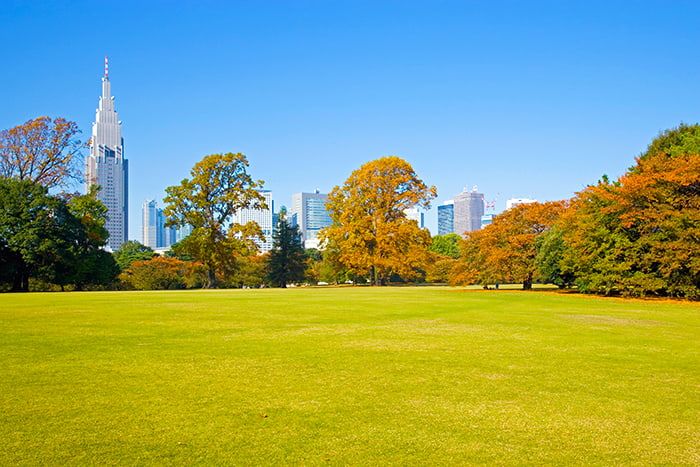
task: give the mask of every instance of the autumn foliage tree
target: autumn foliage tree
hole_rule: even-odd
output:
[[[561,261],[562,268],[575,276],[579,289],[590,292],[639,296],[650,295],[667,295],[700,299],[700,125],[682,125],[660,135],[618,181],[611,182],[606,178],[580,192],[573,201],[572,208],[563,219],[562,225],[565,248]]]
[[[459,263],[454,268],[451,282],[459,284],[505,282],[523,283],[523,289],[531,289],[534,280],[538,277],[537,256],[538,239],[553,226],[566,208],[566,202],[555,202],[524,204],[516,206],[495,217],[492,223],[481,230],[468,233],[460,248],[461,256]]]
[[[266,207],[264,197],[257,191],[264,183],[260,180],[254,180],[247,172],[249,164],[245,156],[240,153],[227,153],[206,156],[192,168],[190,178],[183,179],[180,184],[166,188],[165,206],[164,213],[168,220],[168,225],[182,226],[189,224],[193,229],[192,233],[179,244],[180,253],[185,254],[204,264],[207,270],[206,287],[216,287],[220,279],[232,273],[237,267],[237,257],[258,251],[253,239],[262,236],[261,228],[253,221],[243,225],[233,222],[234,213],[247,208],[260,209]]]
[[[48,188],[60,187],[81,179],[80,152],[83,146],[77,136],[80,132],[76,123],[62,118],[53,119],[43,116],[26,122],[18,126],[0,132],[0,176],[31,181]]]
[[[369,277],[372,284],[385,284],[393,274],[409,279],[417,276],[428,261],[428,248],[430,244],[430,235],[428,231],[419,227],[415,221],[407,219],[404,210],[416,206],[429,207],[430,201],[436,197],[436,188],[427,186],[416,174],[410,164],[399,157],[389,156],[366,163],[352,173],[342,186],[336,186],[329,195],[327,206],[332,220],[332,225],[321,232],[322,241],[339,253],[338,260],[353,274]]]
[[[156,256],[151,259],[135,261],[120,275],[120,279],[131,288],[139,290],[168,290],[201,287],[206,278],[206,269],[201,263],[184,261],[174,258]]]

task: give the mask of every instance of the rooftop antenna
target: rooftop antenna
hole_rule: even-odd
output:
[[[104,63],[104,75],[107,79],[108,77],[108,58],[109,57],[105,56]]]

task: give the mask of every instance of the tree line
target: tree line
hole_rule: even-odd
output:
[[[285,286],[292,284],[341,283],[368,283],[373,285],[419,282],[449,283],[453,285],[519,283],[526,289],[539,282],[608,295],[644,296],[653,295],[700,299],[700,125],[682,125],[659,135],[621,178],[612,181],[605,177],[568,200],[516,206],[498,215],[484,229],[459,235],[433,236],[404,213],[416,205],[427,209],[438,194],[435,187],[424,184],[407,161],[395,156],[383,157],[363,164],[329,194],[327,206],[333,224],[319,234],[323,250],[304,250],[298,230],[282,212],[273,233],[273,251],[261,255],[255,241],[264,237],[257,223],[240,224],[234,221],[239,210],[267,208],[259,190],[264,182],[251,176],[246,156],[239,153],[210,154],[194,165],[188,178],[166,189],[164,212],[169,226],[192,226],[192,233],[163,256],[132,240],[112,254],[105,252],[107,210],[97,198],[96,189],[85,195],[52,193],[78,177],[79,144],[77,126],[64,120],[42,117],[0,133],[0,290],[116,288],[121,289],[154,289]]]

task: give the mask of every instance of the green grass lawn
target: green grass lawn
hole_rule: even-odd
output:
[[[0,296],[0,464],[227,463],[250,464],[522,463],[635,464],[665,463],[700,464],[700,305],[688,303],[607,299],[549,292],[468,291],[446,288],[348,288],[315,289],[32,294]]]

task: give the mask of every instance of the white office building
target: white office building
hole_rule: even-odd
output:
[[[405,215],[407,219],[413,220],[417,223],[420,228],[425,228],[425,214],[418,206],[411,208],[403,210]]]
[[[121,132],[121,122],[115,109],[114,98],[111,94],[107,57],[105,60],[105,67],[102,79],[102,93],[99,99],[95,120],[92,126],[92,135],[89,142],[90,149],[86,162],[86,181],[88,191],[91,185],[99,185],[101,188],[97,195],[107,208],[107,219],[105,227],[109,233],[107,247],[112,251],[116,250],[127,240],[128,232],[128,163],[124,155],[124,143]]]

